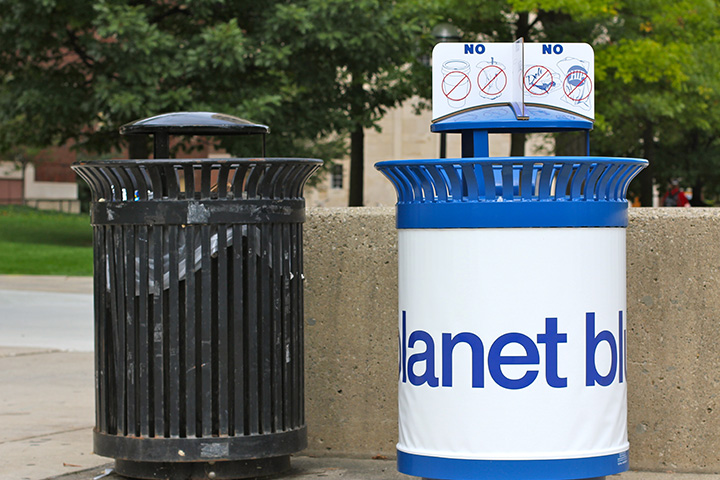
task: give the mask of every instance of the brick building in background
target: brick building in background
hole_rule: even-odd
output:
[[[70,169],[70,165],[77,159],[77,153],[71,149],[71,143],[60,147],[45,149],[38,154],[35,161],[26,165],[24,175],[21,167],[11,160],[6,160],[0,157],[0,204],[23,204],[40,209],[55,210],[74,213],[80,212],[80,202],[78,198],[78,186],[75,173]]]
[[[0,158],[0,205],[4,204],[25,205],[35,208],[46,210],[55,210],[70,213],[77,213],[81,212],[80,188],[85,188],[84,182],[79,181],[71,166],[78,158],[78,153],[72,149],[72,142],[60,147],[45,149],[38,154],[33,162],[26,165],[24,179],[22,168],[13,161]],[[216,152],[206,146],[201,146],[199,150],[191,152],[179,152],[177,158],[201,158],[224,157],[229,155],[220,152]],[[111,156],[114,158],[128,158],[127,150]]]
[[[396,194],[392,184],[373,167],[376,162],[388,160],[426,159],[438,158],[440,154],[440,141],[441,135],[430,131],[432,115],[427,109],[417,116],[413,104],[416,100],[410,100],[399,107],[389,110],[379,122],[380,132],[374,129],[365,129],[364,160],[364,206],[395,206]],[[313,188],[305,188],[306,205],[310,207],[316,206],[333,207],[347,206],[349,189],[349,159],[339,159],[331,171]],[[525,156],[531,156],[553,154],[554,141],[543,134],[533,134],[528,136],[525,146]],[[491,134],[489,138],[489,156],[510,156],[511,134]],[[461,134],[447,134],[446,157],[451,158],[461,157]]]
[[[364,202],[366,206],[394,206],[396,196],[392,185],[373,166],[377,161],[409,159],[438,158],[440,146],[440,134],[430,132],[431,116],[429,110],[415,116],[412,100],[397,108],[389,111],[380,122],[381,132],[371,129],[365,130]],[[59,210],[67,212],[80,212],[78,185],[75,174],[69,166],[77,159],[77,153],[68,146],[45,150],[39,155],[40,159],[35,165],[28,165],[25,174],[25,204],[36,208]],[[321,206],[330,207],[348,206],[349,159],[336,159],[334,167],[313,187],[305,187],[306,206],[311,207]],[[22,174],[13,163],[0,159],[0,204],[22,204]],[[508,156],[510,151],[510,134],[505,134],[490,135],[490,156]],[[544,147],[545,151],[552,150],[552,141],[541,135],[534,135],[528,138],[525,151],[526,156],[538,155],[538,148]],[[199,151],[181,152],[175,157],[184,158],[201,158],[228,157],[228,154],[203,146]],[[460,157],[460,135],[454,134],[447,137],[447,157]],[[116,158],[128,158],[127,151],[112,156]]]

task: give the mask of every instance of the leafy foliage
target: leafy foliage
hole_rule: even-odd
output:
[[[121,146],[117,128],[128,121],[170,111],[215,110],[271,125],[268,154],[336,158],[347,152],[347,135],[375,125],[387,110],[414,95],[430,98],[430,69],[420,61],[433,48],[432,27],[442,22],[454,23],[468,41],[512,41],[521,35],[527,41],[588,42],[596,51],[596,123],[591,142],[595,154],[648,157],[652,165],[641,182],[645,204],[653,184],[675,176],[714,195],[720,194],[719,133],[720,129],[720,36],[717,0],[301,0],[183,0],[0,0],[0,151],[19,146],[41,147],[75,139],[80,147],[99,154]],[[258,153],[246,143],[227,144],[237,156]]]
[[[0,0],[0,71],[3,79],[0,89],[0,151],[18,145],[53,146],[74,138],[80,148],[99,154],[121,147],[118,127],[129,121],[171,111],[215,111],[232,114],[272,126],[267,148],[270,155],[336,158],[347,150],[343,136],[358,125],[373,127],[384,112],[415,93],[412,71],[396,68],[412,59],[418,28],[413,20],[417,10],[414,2],[367,0],[303,0],[299,1],[199,0]],[[228,142],[234,154],[258,154],[239,143]]]
[[[669,177],[682,177],[686,185],[695,185],[696,198],[704,185],[711,195],[720,195],[720,160],[717,155],[720,147],[720,112],[717,107],[720,100],[720,42],[718,5],[715,0],[493,0],[482,2],[467,0],[444,0],[440,7],[441,14],[463,30],[467,39],[490,41],[511,41],[522,35],[528,41],[587,42],[595,48],[596,122],[591,144],[594,154],[643,157],[650,159],[651,165],[640,180],[645,206],[651,201],[653,182],[662,186]]]
[[[609,40],[596,47],[597,103],[602,115],[599,119],[595,144],[598,152],[607,154],[645,156],[651,163],[651,168],[641,178],[643,204],[649,205],[653,182],[663,188],[669,178],[682,178],[686,186],[695,186],[694,203],[700,204],[703,186],[720,178],[715,172],[720,167],[714,144],[719,140],[720,118],[717,108],[720,98],[720,64],[717,56],[720,38],[716,31],[720,19],[715,1],[689,0],[674,2],[659,0],[626,1],[619,11],[619,16],[607,25]],[[716,194],[711,187],[707,193]]]

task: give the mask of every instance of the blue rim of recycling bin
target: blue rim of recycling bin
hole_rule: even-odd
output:
[[[409,475],[434,479],[457,480],[478,480],[482,479],[499,480],[562,480],[599,477],[616,474],[629,470],[628,450],[615,454],[584,458],[533,460],[489,460],[459,459],[411,454],[398,450],[397,465],[400,472]]]
[[[493,157],[489,158],[473,158],[384,161],[374,166],[393,183],[397,194],[397,227],[401,229],[433,228],[608,227],[626,227],[628,222],[627,190],[631,180],[649,163],[643,159],[601,157]]]

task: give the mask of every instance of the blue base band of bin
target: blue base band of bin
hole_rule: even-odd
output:
[[[397,204],[397,229],[446,228],[523,228],[580,227],[626,227],[628,223],[628,203],[624,201],[600,202],[565,201],[543,202],[520,201],[516,202],[498,202],[403,204]]]
[[[535,460],[479,460],[457,459],[409,454],[398,450],[397,465],[401,473],[433,479],[460,480],[558,480],[585,479],[617,474],[629,470],[628,450],[616,454],[586,458]]]

